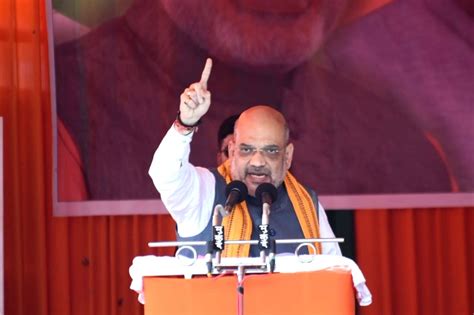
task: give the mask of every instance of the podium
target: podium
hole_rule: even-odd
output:
[[[247,315],[276,315],[283,314],[340,315],[355,314],[355,305],[354,290],[351,272],[346,269],[334,267],[329,269],[315,271],[291,273],[250,274],[245,276],[243,283],[244,290],[243,299],[243,313]],[[162,276],[147,276],[143,278],[143,286],[145,297],[145,315],[171,315],[175,314],[194,315],[204,314],[209,315],[238,314],[238,284],[236,275],[225,275],[211,278],[201,276],[186,280],[182,277]]]

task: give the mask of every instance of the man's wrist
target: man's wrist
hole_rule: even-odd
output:
[[[191,126],[183,124],[181,120],[179,118],[179,113],[178,116],[174,122],[173,125],[176,130],[182,135],[188,135],[198,130],[198,126]]]
[[[180,111],[178,111],[176,120],[177,120],[179,124],[183,126],[188,128],[192,128],[196,127],[201,124],[201,119],[200,119],[196,122],[192,124],[188,124],[182,121],[180,115]]]

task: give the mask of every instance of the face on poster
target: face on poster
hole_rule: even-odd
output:
[[[435,1],[427,5],[382,1],[361,1],[358,7],[348,1],[265,1],[253,0],[199,1],[141,0],[91,2],[78,0],[69,2],[53,1],[51,7],[54,59],[54,120],[57,127],[55,161],[55,192],[59,214],[78,213],[90,214],[117,213],[155,213],[162,205],[147,173],[154,151],[176,117],[180,92],[190,84],[198,80],[206,57],[212,57],[215,65],[208,85],[213,95],[211,108],[192,143],[190,159],[193,164],[211,168],[216,166],[217,133],[220,123],[226,118],[256,104],[270,105],[281,111],[287,118],[295,151],[291,172],[327,200],[328,208],[374,208],[383,199],[385,207],[401,207],[412,196],[424,196],[417,202],[434,202],[425,195],[441,196],[438,203],[425,205],[453,205],[471,199],[474,183],[472,108],[473,93],[467,83],[474,70],[466,28],[472,21],[467,9],[454,2]],[[432,10],[443,10],[444,19],[433,19]],[[447,30],[454,27],[461,30],[455,34]]]

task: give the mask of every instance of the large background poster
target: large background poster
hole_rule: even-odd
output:
[[[53,35],[51,39],[53,90],[55,98],[53,118],[56,127],[55,213],[59,215],[156,213],[164,210],[147,172],[155,149],[176,117],[180,94],[189,84],[198,80],[206,57],[213,57],[214,65],[209,84],[213,103],[192,143],[191,160],[194,165],[216,167],[217,129],[224,119],[256,104],[266,104],[279,109],[287,117],[296,151],[292,171],[302,182],[317,190],[327,208],[359,208],[473,205],[474,184],[473,101],[474,43],[472,6],[463,1],[433,0],[382,1],[316,0],[289,1],[231,0],[151,0],[95,1],[76,0],[72,1],[53,1],[50,9]]]

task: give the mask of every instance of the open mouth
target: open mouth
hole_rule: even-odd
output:
[[[252,182],[257,183],[261,183],[265,182],[269,180],[269,176],[265,174],[259,173],[248,173],[247,176],[250,180]]]

